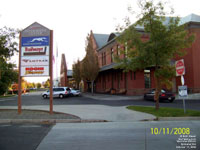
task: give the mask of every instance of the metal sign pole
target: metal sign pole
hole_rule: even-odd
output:
[[[53,61],[52,63],[53,57],[53,32],[51,29],[50,34],[50,68],[49,66],[50,74],[50,114],[53,114]]]
[[[183,99],[183,103],[184,111],[184,115],[186,112],[185,103],[185,99]]]
[[[186,113],[185,103],[185,99],[183,97],[183,102],[184,114]],[[185,81],[184,80],[183,74],[181,77],[181,82],[183,87]]]

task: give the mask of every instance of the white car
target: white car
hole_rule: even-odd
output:
[[[66,87],[54,87],[53,90],[53,97],[56,97],[63,98],[70,95],[70,88]],[[50,95],[49,89],[48,91],[44,92],[42,95],[43,98],[45,99],[51,96]]]
[[[81,92],[78,90],[70,89],[71,91],[70,90],[70,95],[75,96],[81,96]]]

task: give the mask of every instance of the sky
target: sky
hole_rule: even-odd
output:
[[[127,10],[127,6],[132,6],[133,10],[137,12],[139,11],[137,0],[0,0],[1,5],[0,10],[0,28],[7,26],[7,27],[23,29],[35,22],[37,22],[50,29],[54,31],[54,55],[56,55],[56,49],[58,49],[59,56],[57,59],[57,69],[54,66],[54,70],[58,72],[54,71],[54,77],[60,74],[60,68],[61,56],[64,52],[66,58],[67,64],[68,69],[72,69],[72,64],[79,59],[81,60],[85,55],[85,40],[88,34],[91,30],[95,33],[109,34],[116,31],[116,26],[123,23],[123,18],[130,15]],[[186,16],[192,13],[200,15],[200,10],[199,8],[200,4],[200,0],[188,0],[190,1],[182,0],[168,0],[169,4],[168,6],[172,6],[175,11],[175,15],[182,17]],[[18,56],[15,56],[12,60],[13,62],[18,64]],[[35,78],[28,78],[29,82],[35,81]]]

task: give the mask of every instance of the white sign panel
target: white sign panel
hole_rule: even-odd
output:
[[[21,51],[21,55],[22,57],[25,56],[33,56],[38,55],[36,56],[41,55],[47,55],[45,56],[49,55],[49,46],[33,46],[35,47],[32,46],[30,47],[22,47]]]
[[[49,64],[49,56],[29,56],[25,57],[22,57],[21,60],[21,66],[38,66],[36,65],[43,66],[48,66]]]
[[[22,66],[21,69],[21,76],[31,77],[40,76],[48,76],[49,74],[49,66]]]
[[[179,97],[183,97],[183,98],[188,96],[187,90],[187,86],[178,86],[179,96]]]

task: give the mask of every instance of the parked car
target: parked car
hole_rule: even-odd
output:
[[[159,100],[168,100],[169,102],[173,102],[175,99],[175,94],[167,90],[163,89],[162,88],[160,95],[159,96]],[[147,93],[144,94],[144,99],[147,100],[154,100],[155,90],[156,89],[153,89],[151,90]]]
[[[79,90],[71,89],[70,88],[71,91],[70,92],[71,96],[81,96],[81,92]]]
[[[53,97],[56,97],[63,98],[67,96],[69,96],[70,92],[70,88],[66,87],[54,87],[53,90]],[[44,98],[45,99],[49,97],[50,97],[50,93],[49,90],[45,92],[42,94],[43,99]]]

